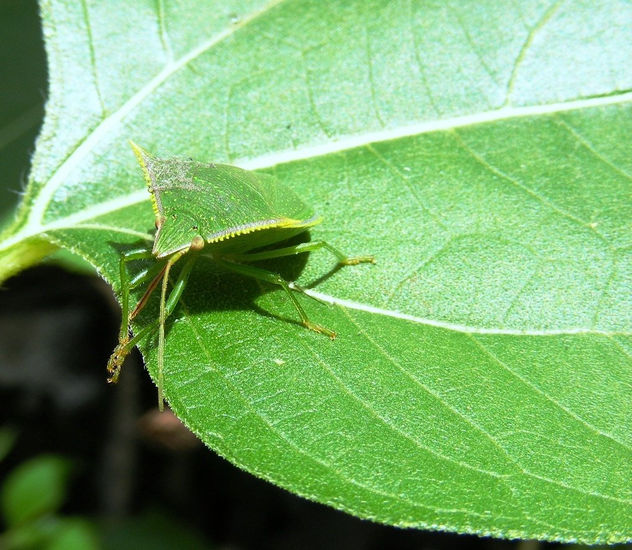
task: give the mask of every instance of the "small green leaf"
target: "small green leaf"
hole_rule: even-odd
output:
[[[101,545],[97,536],[97,530],[91,523],[83,519],[75,518],[64,518],[59,521],[46,546],[46,550],[101,550]]]
[[[395,525],[504,536],[593,543],[632,539],[632,291],[632,32],[632,6],[625,2],[422,3],[369,1],[122,3],[114,10],[104,2],[42,1],[50,74],[50,98],[24,201],[13,226],[0,238],[0,278],[35,261],[45,250],[26,256],[31,243],[61,246],[87,259],[118,291],[120,252],[152,241],[154,213],[126,140],[135,139],[160,157],[185,156],[274,173],[325,220],[310,233],[351,254],[375,254],[378,264],[331,272],[331,258],[315,253],[302,263],[267,263],[293,275],[326,305],[304,301],[311,318],[339,333],[334,343],[297,325],[294,311],[282,295],[199,261],[176,313],[169,318],[165,362],[165,394],[174,411],[210,447],[239,466],[296,493],[363,517]],[[151,374],[157,373],[155,340],[141,346]],[[141,324],[155,319],[155,304],[150,304]]]
[[[7,525],[11,527],[33,520],[45,514],[56,511],[62,503],[66,492],[66,482],[69,471],[69,463],[60,457],[43,455],[22,464],[11,472],[2,486],[1,494],[2,512]]]
[[[76,518],[58,517],[54,515],[40,517],[13,527],[2,535],[1,540],[3,550],[94,550],[101,549],[97,535],[97,530],[92,523],[82,518]]]

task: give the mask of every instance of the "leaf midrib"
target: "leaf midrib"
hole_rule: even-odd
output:
[[[389,310],[358,302],[335,297],[309,289],[305,289],[305,293],[314,298],[329,304],[367,313],[395,318],[401,320],[461,333],[470,334],[516,336],[550,337],[572,335],[596,335],[610,338],[616,336],[632,336],[632,331],[609,331],[592,328],[579,327],[573,328],[540,330],[530,329],[525,330],[504,328],[479,327],[420,317],[393,310]]]

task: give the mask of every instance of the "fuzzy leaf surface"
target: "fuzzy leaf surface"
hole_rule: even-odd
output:
[[[624,541],[632,538],[632,334],[632,145],[632,6],[627,2],[481,2],[279,1],[118,3],[49,0],[41,3],[50,74],[50,97],[26,196],[15,222],[0,238],[0,264],[5,275],[23,268],[56,244],[86,258],[117,290],[119,252],[151,240],[154,217],[142,178],[126,140],[132,139],[158,156],[185,156],[266,171],[282,179],[326,220],[310,233],[351,254],[373,253],[379,262],[330,272],[334,260],[320,251],[300,260],[265,264],[297,280],[329,306],[301,298],[311,318],[339,333],[335,342],[304,330],[283,293],[220,271],[209,261],[198,262],[182,301],[168,324],[164,389],[172,409],[211,448],[239,466],[296,493],[365,518],[396,525],[492,535],[594,543]],[[152,375],[156,365],[155,338],[141,346]],[[156,316],[155,302],[139,320],[139,327]]]

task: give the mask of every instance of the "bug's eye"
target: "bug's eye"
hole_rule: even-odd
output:
[[[195,231],[199,230],[198,229],[198,226],[197,225],[193,225],[191,229]]]
[[[201,236],[197,235],[192,241],[190,247],[190,249],[195,250],[201,250],[204,246],[204,240]]]

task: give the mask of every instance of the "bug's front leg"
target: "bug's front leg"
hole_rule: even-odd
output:
[[[161,296],[161,312],[159,318],[140,330],[132,338],[128,333],[126,337],[120,341],[112,354],[108,363],[108,371],[112,374],[108,381],[117,382],[123,361],[135,346],[158,328],[161,334],[159,339],[158,358],[158,387],[159,393],[158,401],[160,411],[164,409],[162,388],[163,384],[164,340],[164,322],[173,312],[179,301],[186,286],[191,271],[197,258],[193,255],[187,261],[181,271],[168,297]],[[162,291],[166,294],[166,286],[168,279],[168,270],[165,265],[160,265],[160,269],[154,280],[163,281]],[[180,256],[166,264],[169,269]]]
[[[118,380],[123,361],[128,353],[127,346],[130,340],[129,329],[130,318],[129,309],[129,300],[130,290],[151,278],[155,277],[154,268],[144,270],[131,280],[127,268],[127,263],[131,261],[153,258],[151,251],[144,249],[136,249],[122,253],[119,268],[121,287],[121,302],[122,316],[121,325],[119,333],[119,342],[108,361],[107,367],[108,377],[107,381],[115,384]]]

